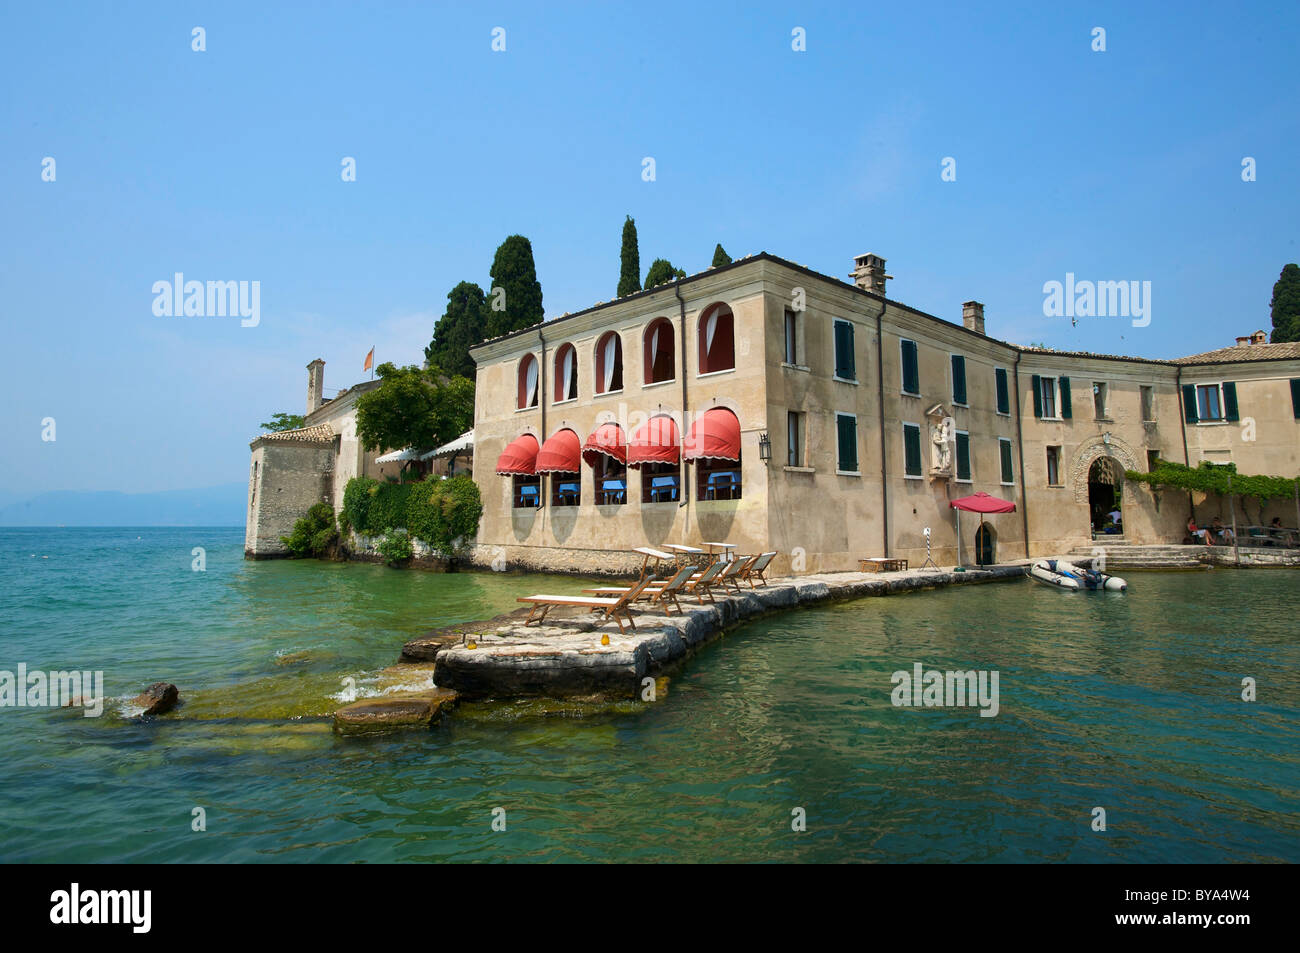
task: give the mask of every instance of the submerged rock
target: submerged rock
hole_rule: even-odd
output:
[[[341,733],[401,727],[427,727],[442,712],[453,707],[458,697],[458,693],[447,689],[436,688],[431,691],[414,694],[406,694],[383,698],[373,698],[351,704],[337,710],[334,715],[334,729]]]
[[[174,709],[179,701],[179,695],[177,687],[173,684],[162,682],[158,682],[149,686],[131,702],[132,706],[141,709],[140,715],[157,715],[164,714]]]

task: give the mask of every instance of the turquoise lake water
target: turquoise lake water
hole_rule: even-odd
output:
[[[864,600],[769,617],[727,633],[671,676],[657,702],[606,709],[512,703],[466,705],[435,729],[347,739],[332,734],[328,717],[350,677],[364,696],[407,639],[433,627],[514,609],[514,596],[536,588],[578,590],[582,581],[476,573],[440,575],[370,566],[242,559],[242,529],[0,529],[0,669],[102,669],[108,694],[121,700],[160,678],[178,684],[186,705],[151,724],[125,721],[118,700],[98,719],[46,709],[0,707],[0,861],[316,862],[429,860],[1238,862],[1300,860],[1300,573],[1288,570],[1130,573],[1128,594],[1065,594],[1026,580]],[[983,719],[975,708],[899,708],[890,703],[892,671],[925,668],[997,670],[1001,711]],[[1242,677],[1257,679],[1258,701],[1241,701]],[[1092,831],[1093,807],[1106,809],[1107,831]],[[191,831],[193,808],[206,811],[207,831]],[[193,547],[206,550],[206,571],[192,571]],[[506,831],[492,830],[493,808],[505,809]],[[807,831],[791,830],[794,810],[805,812]]]

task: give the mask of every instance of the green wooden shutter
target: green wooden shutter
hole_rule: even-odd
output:
[[[858,472],[856,422],[853,417],[837,414],[838,442],[839,458],[837,468],[842,471],[851,472]]]
[[[1293,414],[1295,419],[1300,419],[1300,378],[1290,379],[1290,384],[1293,406]]]
[[[969,435],[958,432],[955,436],[956,450],[956,464],[957,480],[971,480],[971,469]]]
[[[1196,401],[1197,397],[1196,393],[1195,386],[1190,384],[1182,386],[1185,422],[1193,424],[1199,421]]]
[[[998,413],[1010,414],[1009,401],[1008,378],[1006,369],[998,368],[995,371],[995,377],[997,409]]]
[[[1072,415],[1070,380],[1067,376],[1059,378],[1060,402],[1060,416],[1064,419],[1070,419]]]
[[[1031,381],[1033,393],[1034,412],[1035,418],[1043,418],[1043,407],[1041,381],[1040,375],[1033,375]]]
[[[905,473],[909,476],[921,476],[921,453],[919,428],[905,425],[904,429],[905,457]]]
[[[952,355],[951,360],[953,380],[953,402],[959,404],[967,404],[967,394],[964,356],[958,355]]]
[[[1012,458],[1012,446],[1010,441],[1000,439],[1001,479],[1002,483],[1010,483],[1014,482],[1014,474]]]
[[[1234,422],[1239,421],[1239,415],[1236,388],[1235,382],[1224,382],[1222,386],[1225,414],[1226,421]]]
[[[854,327],[850,322],[842,325],[844,329],[845,349],[845,367],[846,373],[842,375],[849,380],[856,380],[856,365],[854,345],[855,338]]]
[[[848,380],[855,380],[855,365],[853,349],[853,325],[842,321],[836,321],[834,325],[835,360],[835,376]]]
[[[914,341],[902,340],[901,345],[903,368],[903,390],[908,393],[919,394],[919,375],[917,359],[917,347]]]

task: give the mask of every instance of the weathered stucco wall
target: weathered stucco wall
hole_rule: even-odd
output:
[[[332,444],[290,441],[267,441],[253,448],[250,477],[249,514],[246,529],[245,555],[258,558],[286,555],[286,551],[280,537],[289,535],[296,520],[304,516],[309,508],[317,502],[331,502],[335,464],[335,450]]]

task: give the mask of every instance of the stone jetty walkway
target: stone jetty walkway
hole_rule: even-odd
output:
[[[775,579],[766,587],[718,596],[716,604],[682,604],[684,613],[668,615],[647,609],[634,610],[636,629],[621,634],[613,621],[598,625],[598,616],[581,609],[552,611],[543,626],[524,626],[525,610],[471,626],[448,627],[407,643],[403,652],[403,662],[423,664],[434,661],[436,685],[464,700],[540,696],[563,698],[617,699],[637,697],[645,680],[734,625],[755,617],[800,606],[963,584],[973,584],[1018,578],[1026,573],[1025,563],[962,571],[909,570],[889,573],[841,572]]]

